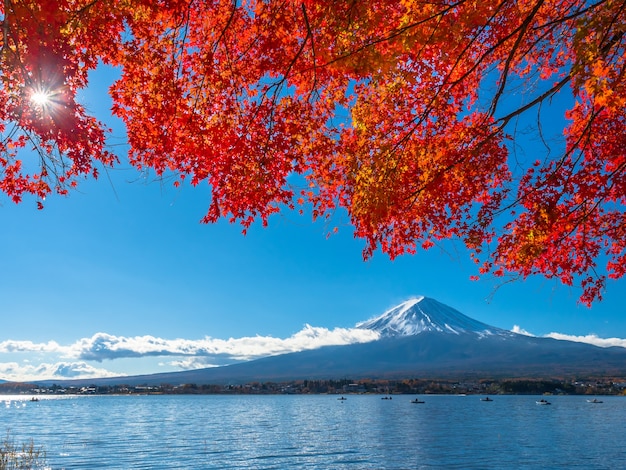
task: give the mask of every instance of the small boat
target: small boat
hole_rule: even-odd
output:
[[[592,403],[596,404],[603,403],[603,401],[601,400],[599,400],[595,398],[593,399],[588,399],[587,401],[588,403]]]
[[[539,399],[541,400],[537,400],[536,403],[538,405],[550,405],[552,404],[548,401],[544,399]]]
[[[390,397],[384,396],[386,397],[381,397],[382,400],[390,400],[393,398],[389,396]]]
[[[411,403],[416,404],[422,404],[426,402],[424,401],[422,401],[416,398],[417,399],[411,400]]]
[[[485,398],[481,398],[480,401],[491,402],[494,400],[488,397],[483,397]]]
[[[37,402],[40,400],[36,397],[33,397],[29,400],[32,402]]]
[[[337,398],[337,400],[342,400],[340,401],[347,400],[347,398],[346,398],[342,396],[342,397]]]

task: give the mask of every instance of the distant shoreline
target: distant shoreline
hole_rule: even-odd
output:
[[[323,395],[346,394],[399,395],[419,394],[444,395],[599,395],[626,396],[626,378],[612,377],[608,378],[547,379],[543,378],[532,379],[524,378],[464,380],[421,379],[365,380],[337,379],[321,380],[299,380],[280,382],[251,382],[243,384],[186,384],[174,385],[165,383],[157,386],[146,385],[132,386],[121,383],[117,385],[92,385],[86,380],[84,386],[65,386],[61,383],[48,385],[10,382],[0,383],[0,395],[177,395],[239,395],[314,394]]]

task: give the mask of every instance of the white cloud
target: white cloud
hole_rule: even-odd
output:
[[[124,374],[115,373],[108,370],[94,367],[84,362],[68,362],[42,363],[37,365],[33,365],[29,363],[19,364],[15,362],[0,363],[0,377],[6,380],[11,381],[28,382],[28,381],[76,379],[99,377],[110,377],[123,375]]]
[[[46,343],[34,343],[31,341],[23,341],[8,340],[0,342],[0,353],[35,352],[50,353],[50,352],[63,354],[69,352],[69,348],[61,346],[56,341],[50,341]]]
[[[594,334],[580,336],[570,335],[553,332],[544,336],[546,337],[561,340],[563,340],[586,343],[605,348],[616,346],[626,348],[626,339],[616,338],[601,338]]]
[[[524,329],[517,325],[514,325],[511,331],[514,333],[523,335],[528,336],[535,336]]]
[[[99,361],[124,357],[159,356],[175,356],[212,357],[218,359],[239,361],[317,348],[329,345],[342,345],[372,341],[378,339],[378,334],[370,330],[337,328],[332,330],[306,325],[302,330],[285,339],[268,336],[260,336],[237,338],[230,338],[226,340],[208,337],[198,340],[156,338],[152,336],[127,337],[98,333],[90,338],[81,339],[71,346],[72,356],[84,360]]]
[[[203,368],[218,367],[222,364],[216,364],[208,358],[202,357],[189,357],[181,360],[177,360],[166,363],[162,363],[159,365],[166,366],[171,366],[186,370],[199,369]]]
[[[68,346],[64,346],[52,341],[45,343],[35,343],[28,341],[5,341],[0,343],[0,353],[53,353],[69,359],[100,362],[107,359],[134,358],[150,356],[181,356],[191,358],[202,358],[203,367],[214,365],[223,365],[228,362],[248,360],[269,356],[317,348],[330,345],[343,345],[373,341],[379,338],[378,333],[366,329],[342,328],[328,329],[306,325],[302,330],[285,339],[268,336],[260,336],[237,338],[230,338],[226,340],[207,337],[198,340],[178,339],[164,339],[146,335],[132,337],[116,336],[105,333],[97,333],[89,338],[83,338]],[[187,364],[184,368],[193,368],[192,363],[181,361],[180,365]]]
[[[614,346],[626,348],[626,339],[616,338],[601,338],[594,334],[584,335],[571,335],[555,332],[549,333],[540,337],[576,342],[585,343],[605,348]],[[511,331],[515,333],[533,337],[537,337],[536,336],[515,324]]]

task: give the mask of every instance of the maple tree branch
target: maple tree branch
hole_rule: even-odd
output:
[[[562,234],[556,241],[557,245],[566,240],[577,231],[579,227],[587,222],[593,213],[597,211],[599,207],[607,201],[606,193],[615,185],[613,178],[614,176],[619,174],[626,169],[626,162],[623,162],[614,170],[606,176],[607,180],[611,184],[607,184],[605,193],[606,194],[597,198],[589,208],[590,199],[586,199],[571,207],[567,214],[568,215],[574,214],[582,209],[582,212],[573,222],[572,228],[567,232]],[[604,236],[607,232],[611,230],[611,227],[606,227],[606,229],[599,232]],[[588,134],[588,130],[584,133]]]
[[[2,141],[2,146],[5,152],[9,153],[6,149],[6,144],[12,140],[14,136],[18,134],[19,130],[19,129],[17,125],[13,125],[9,133],[5,135]]]
[[[308,16],[306,11],[306,7],[304,3],[302,3],[301,6],[307,32],[304,43],[308,37],[311,43],[311,51],[313,63],[313,82],[311,85],[311,90],[307,99],[310,100],[314,92],[317,87],[318,78],[317,77],[317,57],[315,49],[315,42],[312,31]]]
[[[237,0],[233,0],[233,3],[229,18],[224,26],[221,30],[219,36],[215,42],[212,48],[211,48],[214,54],[217,50],[217,47],[224,37],[228,28],[229,28],[233,21],[237,10]]]
[[[579,17],[609,1],[610,0],[600,0],[600,1],[585,8],[582,8],[569,15],[565,15],[541,25],[535,26],[531,29],[535,30],[542,29],[549,26],[549,27],[567,22]]]
[[[8,20],[10,5],[10,0],[4,0],[4,15],[2,29],[3,27],[3,52],[8,51],[8,47],[9,25]]]
[[[179,49],[179,56],[183,56],[186,49],[186,42],[189,32],[189,25],[191,10],[191,5],[193,0],[190,1],[183,19],[181,20],[181,24],[174,27],[172,33],[172,43],[175,44],[178,36],[178,30],[182,28],[182,36],[179,41],[180,45]],[[177,80],[183,72],[183,65],[182,61],[177,61],[176,48],[172,47],[172,62],[178,62],[178,67],[176,67],[176,76],[172,79]]]
[[[291,71],[302,54],[304,50],[309,39],[312,41],[312,33],[310,27],[307,29],[307,33],[302,42],[294,57],[290,61],[287,65],[286,69],[283,73],[282,79],[278,82],[280,86],[286,82],[288,78]],[[302,9],[305,22],[308,27],[308,22],[305,8],[303,3],[302,5]]]
[[[506,206],[502,208],[494,213],[495,216],[500,215],[519,205],[523,201],[535,193],[546,187],[549,187],[549,182],[564,165],[568,157],[578,150],[580,151],[578,160],[573,162],[575,166],[582,157],[582,151],[588,146],[580,144],[585,140],[589,140],[592,123],[595,119],[595,116],[601,112],[603,108],[600,109],[591,113],[586,123],[584,128],[576,140],[558,161],[554,169],[541,181],[539,182],[527,191],[520,195]]]
[[[307,43],[310,39],[313,45],[313,35],[308,20],[308,18],[304,4],[301,4],[303,15],[307,29],[307,33],[299,47],[294,57],[291,58],[285,69],[282,73],[282,77],[277,81],[270,85],[267,91],[273,90],[271,100],[274,106],[277,103],[278,97],[283,86],[288,80],[290,74],[296,63],[303,53]],[[267,97],[267,92],[263,95]]]
[[[521,26],[517,28],[490,47],[477,59],[469,69],[453,82],[447,81],[456,68],[463,60],[464,56],[470,48],[473,43],[478,40],[480,35],[496,17],[500,9],[510,0],[503,0],[494,11],[484,26],[477,31],[469,43],[457,57],[455,64],[451,67],[438,90],[431,98],[421,115],[416,117],[413,121],[413,125],[409,131],[405,133],[404,137],[397,142],[392,150],[396,149],[411,136],[414,132],[428,117],[440,95],[444,92],[444,85],[448,83],[449,91],[453,88],[463,83],[466,78],[476,71],[483,61],[487,60],[488,57],[500,47],[504,45],[509,39],[519,32],[516,44],[520,42],[523,35],[522,27],[525,31],[525,24],[533,18],[531,14]],[[442,11],[439,15],[430,17],[432,19],[444,15],[446,11]],[[512,51],[508,58],[511,59],[513,55],[514,51]]]
[[[78,17],[93,7],[93,6],[102,1],[103,0],[94,0],[89,3],[85,4],[85,5],[74,12],[74,18]],[[69,23],[69,18],[68,21]]]
[[[208,62],[208,58],[210,54],[215,54],[222,40],[225,36],[226,32],[231,25],[234,19],[237,8],[237,0],[233,0],[233,2],[229,17],[223,27],[221,28],[220,33],[217,39],[209,49],[208,47],[203,56],[205,62]],[[201,97],[202,91],[207,78],[205,73],[203,73],[198,88],[199,91],[197,92],[191,109],[195,112],[198,103]],[[193,0],[190,0],[190,8],[193,1]]]
[[[543,0],[539,0],[535,5],[533,9],[525,19],[521,26],[515,30],[518,31],[517,37],[505,62],[503,71],[501,74],[501,79],[500,84],[492,101],[488,115],[493,116],[500,98],[504,92],[511,65],[513,61],[515,54],[519,48],[523,37],[533,19],[543,4]]]
[[[572,80],[572,73],[570,69],[570,73],[548,90],[540,95],[530,102],[505,116],[497,119],[496,122],[501,123],[500,127],[503,128],[507,125],[510,120],[526,111],[527,110],[542,102],[549,97],[554,95],[568,83]],[[609,42],[601,47],[601,52],[605,57],[612,47],[621,40],[624,35],[624,31],[611,38]]]
[[[470,47],[477,42],[481,34],[485,32],[504,6],[510,0],[503,0],[497,7],[485,23],[474,35],[463,50],[458,56],[454,64],[451,68],[447,75],[445,82],[463,61],[465,54],[469,51]],[[451,87],[463,82],[466,78],[476,71],[478,68],[488,57],[492,53],[510,39],[514,35],[517,29],[504,37],[489,48],[477,59],[469,69],[456,80],[451,83]]]
[[[559,82],[558,82],[551,88],[545,92],[540,95],[530,102],[514,111],[503,117],[496,119],[496,123],[497,122],[501,123],[500,128],[504,128],[508,123],[512,119],[545,100],[549,97],[555,94],[572,79],[571,71],[568,75]]]
[[[397,152],[401,147],[428,117],[440,95],[444,93],[445,84],[449,83],[449,88],[448,92],[453,88],[460,84],[477,69],[484,60],[518,31],[518,28],[489,48],[479,59],[475,61],[472,67],[453,82],[448,82],[450,77],[454,71],[462,61],[464,56],[478,39],[483,31],[487,29],[489,25],[496,17],[501,8],[509,1],[503,0],[498,6],[486,22],[474,35],[458,56],[454,64],[450,69],[442,81],[442,85],[438,88],[436,93],[432,97],[422,113],[412,121],[413,125],[400,139],[395,142],[393,146],[388,152],[391,155]],[[463,162],[466,158],[461,158],[454,163],[436,171],[430,181],[426,182],[419,188],[406,198],[416,201],[419,194],[423,191],[434,181],[447,171],[449,171]],[[430,17],[428,20],[438,18],[440,22],[448,9]],[[387,176],[397,167],[397,164],[385,171]],[[496,135],[498,131],[490,132],[490,137]],[[488,137],[485,141],[479,144],[479,148],[483,146]],[[432,29],[431,38],[433,37],[435,28]],[[429,41],[425,41],[424,49]]]
[[[466,2],[468,0],[460,0],[455,3],[448,5],[446,5],[444,9],[425,18],[419,21],[388,32],[386,34],[362,44],[354,48],[347,52],[327,61],[323,64],[320,65],[324,67],[341,61],[350,57],[358,54],[363,51],[376,45],[390,40],[400,36],[410,29],[418,27],[436,18],[441,18],[448,12],[452,10],[456,7]],[[352,4],[356,4],[356,0]],[[351,6],[350,11],[353,9]]]
[[[457,67],[462,61],[463,57],[480,35],[488,26],[491,21],[496,17],[500,9],[506,4],[508,0],[504,0],[498,6],[484,26],[477,31],[469,43],[457,57],[456,61],[442,81],[442,85],[438,88],[436,93],[432,97],[421,114],[412,120],[412,126],[401,138],[396,141],[391,149],[386,152],[391,155],[399,151],[402,146],[428,117],[434,108],[435,103],[441,94],[443,94],[446,83],[448,83],[449,90],[460,84],[479,67],[480,63],[488,57],[493,52],[502,45],[520,29],[518,28],[492,46],[476,61],[472,67],[459,78],[453,82],[449,82],[449,78]],[[425,182],[409,194],[405,199],[412,200],[411,205],[415,203],[420,194],[442,175],[456,167],[465,161],[467,157],[461,157],[456,161],[434,172],[430,180]],[[499,131],[494,129],[486,139],[479,143],[477,149],[479,150],[485,145],[489,138],[495,136]],[[446,9],[435,15],[432,15],[428,20],[438,18],[440,22],[445,14],[450,9]],[[385,170],[385,177],[389,177],[394,171],[399,162],[399,158],[395,165]]]

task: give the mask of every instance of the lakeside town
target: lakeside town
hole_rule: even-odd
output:
[[[413,379],[391,380],[372,379],[360,380],[341,379],[335,380],[300,380],[285,382],[254,382],[243,384],[220,385],[214,384],[184,384],[180,385],[162,384],[157,386],[147,385],[99,385],[67,386],[59,384],[43,385],[26,383],[8,382],[0,384],[0,395],[27,394],[35,396],[42,395],[71,395],[170,394],[306,394],[453,394],[519,395],[530,394],[579,395],[626,395],[626,378],[548,379],[513,379],[489,379],[460,381],[429,379]]]

